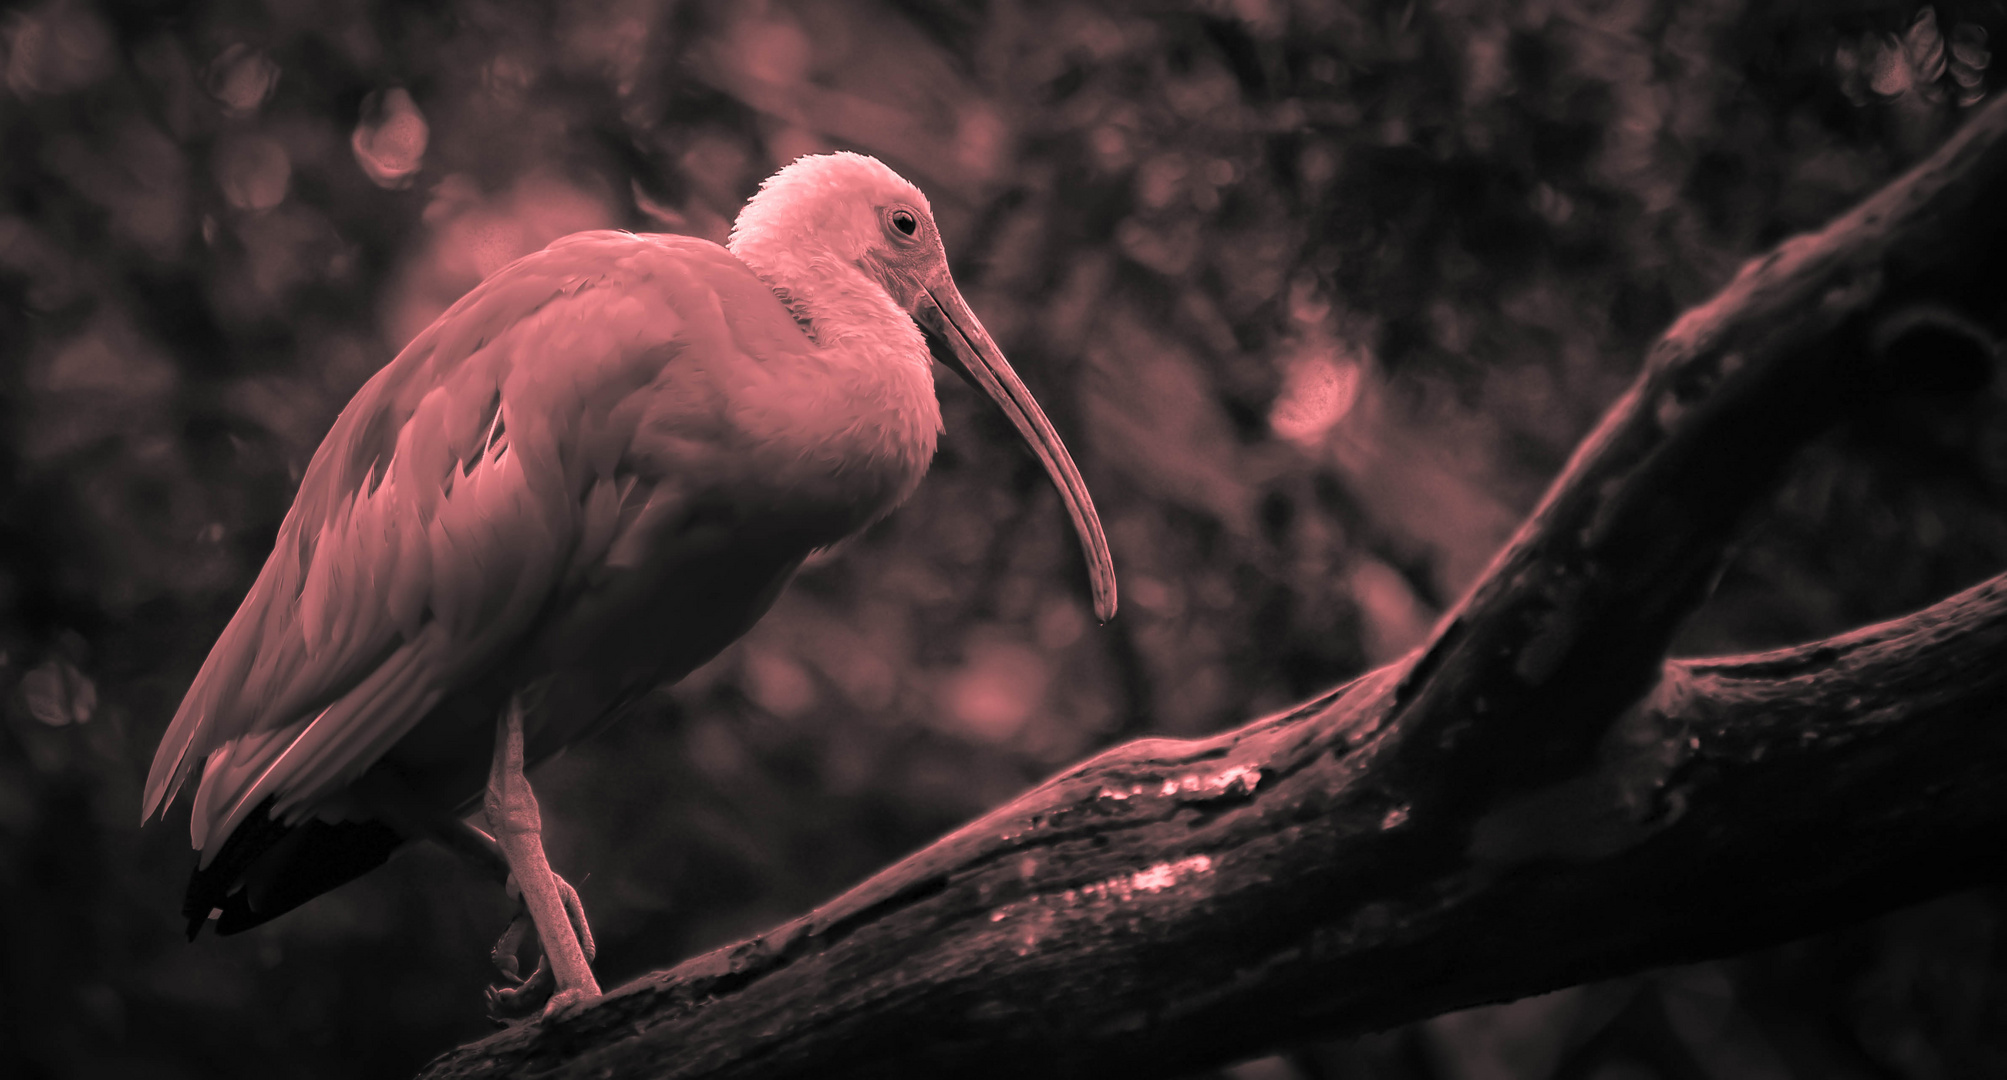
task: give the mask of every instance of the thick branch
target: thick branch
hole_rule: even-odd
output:
[[[1981,871],[1965,853],[2007,831],[2007,731],[1997,721],[2007,698],[2007,585],[2000,579],[1900,622],[1778,655],[1666,665],[1664,645],[1718,570],[1734,527],[1803,442],[1840,417],[1864,386],[1896,386],[1873,331],[1943,263],[1984,257],[2000,233],[1980,199],[2007,178],[2007,100],[1975,116],[1940,152],[1823,232],[1784,244],[1662,337],[1637,385],[1610,412],[1506,551],[1423,651],[1290,712],[1205,741],[1142,740],[1104,753],[883,872],[800,921],[629,985],[576,1017],[518,1028],[441,1058],[428,1077],[658,1074],[677,1077],[1155,1075],[1248,1054],[1287,1039],[1356,1031],[1659,964],[1740,950],[1962,884]]]
[[[1304,1037],[1362,1031],[1455,1008],[1779,941],[1964,884],[1993,870],[1970,852],[1994,849],[2007,834],[2007,663],[2007,577],[1896,623],[1773,655],[1669,664],[1656,691],[1601,738],[1589,770],[1469,819],[1406,801],[1406,792],[1377,783],[1387,756],[1380,733],[1395,668],[1376,673],[1308,706],[1205,741],[1142,740],[1107,752],[922,851],[804,919],[627,986],[581,1016],[504,1033],[435,1062],[428,1077],[653,1075],[673,1077],[1162,1075]]]

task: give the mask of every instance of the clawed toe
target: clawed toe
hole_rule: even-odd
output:
[[[563,877],[553,874],[553,879],[561,894],[566,911],[585,959],[589,962],[596,958],[596,943],[585,915],[581,901],[576,891]]]
[[[507,1026],[537,1014],[551,999],[554,981],[545,965],[540,961],[527,980],[515,985],[490,984],[485,991],[488,1018],[498,1026]]]
[[[506,1026],[537,1014],[556,1015],[596,998],[598,993],[579,988],[559,989],[528,908],[522,905],[492,950],[491,959],[500,979],[486,988],[486,1010],[490,1020],[499,1026]],[[596,957],[596,944],[576,890],[560,876],[551,876],[562,898],[565,911],[587,962]],[[520,975],[524,946],[534,947],[536,960],[528,976]],[[510,893],[521,901],[520,893],[510,881]]]
[[[600,996],[580,988],[572,988],[552,994],[541,1013],[545,1017],[552,1017],[562,1015],[582,1007]]]
[[[533,922],[526,911],[519,912],[497,942],[491,954],[492,961],[501,979],[486,988],[487,1013],[491,1021],[501,1026],[529,1017],[544,1006],[554,987],[554,980],[544,960]],[[520,952],[526,942],[537,946],[537,962],[527,977],[520,975]]]

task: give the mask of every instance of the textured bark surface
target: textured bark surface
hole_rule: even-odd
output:
[[[1999,213],[1984,199],[2007,179],[2007,100],[1976,114],[1939,152],[1820,233],[1785,242],[1661,337],[1636,385],[1607,414],[1506,550],[1421,651],[1291,711],[1206,740],[1131,742],[1071,769],[786,926],[622,987],[577,1015],[509,1030],[438,1059],[426,1077],[655,1075],[672,1077],[1160,1075],[1253,1054],[1284,1039],[1350,1032],[1798,936],[1991,875],[1983,859],[2007,831],[2007,731],[1998,722],[2007,699],[2007,579],[1997,579],[1904,620],[1764,656],[1667,663],[1666,643],[1720,570],[1736,528],[1807,439],[1910,381],[1879,346],[1921,295],[1959,304],[2000,241]]]

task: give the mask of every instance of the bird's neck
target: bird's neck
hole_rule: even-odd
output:
[[[730,250],[773,290],[811,339],[828,347],[846,338],[898,334],[897,324],[910,325],[910,317],[898,308],[882,286],[854,264],[830,253],[793,245],[770,243],[768,237],[734,237]]]
[[[845,489],[840,497],[863,514],[852,527],[861,527],[909,497],[932,457],[942,420],[934,388],[931,357],[920,329],[879,283],[855,265],[825,254],[735,240],[731,250],[776,293],[815,345],[814,392],[799,396],[803,409],[793,428],[797,438],[822,444],[807,460],[829,462]]]

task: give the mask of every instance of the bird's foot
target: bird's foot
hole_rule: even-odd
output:
[[[490,1020],[502,1027],[534,1015],[555,1016],[600,996],[597,985],[558,988],[528,908],[524,903],[493,949],[491,958],[502,979],[486,988],[487,1010]],[[576,938],[588,963],[596,956],[596,945],[577,893],[563,878],[553,874]],[[527,977],[520,974],[522,948],[526,943],[536,945],[536,962]],[[508,884],[509,892],[521,902],[520,893],[512,877]]]
[[[519,911],[494,947],[491,958],[501,978],[486,988],[487,1015],[499,1027],[524,1019],[535,1013],[551,995],[554,980],[546,963],[539,942],[535,967],[527,977],[520,974],[520,950],[525,940],[536,941],[534,925],[526,911]]]
[[[497,1017],[518,1011],[526,1015],[542,1003],[546,1017],[601,995],[590,967],[596,948],[576,891],[550,868],[541,842],[541,814],[534,794],[523,772],[526,757],[521,698],[512,695],[498,722],[492,766],[484,809],[495,840],[509,869],[508,891],[522,902],[522,913],[497,945],[496,963],[505,980],[514,981],[521,943],[533,932],[538,943],[539,962],[529,977],[511,985],[506,983],[490,996],[490,1012]],[[540,978],[548,968],[547,983]]]

